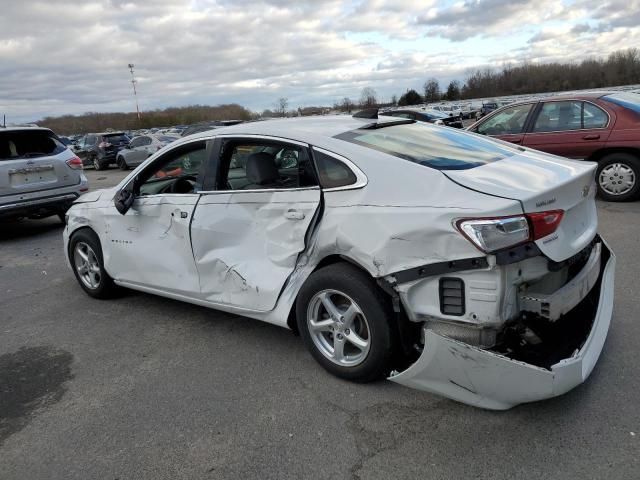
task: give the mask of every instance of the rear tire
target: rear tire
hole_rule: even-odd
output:
[[[104,268],[103,256],[100,241],[97,235],[91,230],[83,228],[72,235],[69,244],[69,254],[70,262],[77,280],[83,290],[90,296],[94,298],[103,299],[113,298],[117,293],[119,288],[113,281]]]
[[[117,163],[120,169],[124,171],[129,170],[129,167],[126,162],[124,158],[120,156],[121,157],[118,157]]]
[[[620,202],[629,201],[637,199],[640,194],[640,158],[628,153],[621,152],[617,153],[612,153],[603,157],[598,163],[596,178],[599,197],[604,200],[614,202]]]
[[[394,339],[391,324],[392,313],[384,295],[372,279],[365,273],[353,266],[339,263],[327,266],[313,273],[307,280],[300,291],[296,302],[297,325],[303,341],[314,358],[329,372],[341,378],[361,383],[370,382],[387,376],[390,370]]]

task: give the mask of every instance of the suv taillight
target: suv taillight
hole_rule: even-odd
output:
[[[83,169],[83,165],[82,161],[79,157],[75,156],[65,162],[71,168],[75,170],[79,169]]]

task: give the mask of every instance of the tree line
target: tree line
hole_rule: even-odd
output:
[[[92,133],[104,131],[108,129],[123,130],[130,130],[155,127],[167,127],[177,125],[188,125],[204,121],[217,120],[249,120],[254,116],[249,110],[237,104],[225,104],[216,106],[196,105],[181,107],[174,107],[143,112],[139,121],[135,112],[126,112],[106,113],[90,112],[80,115],[67,115],[56,117],[46,117],[36,123],[39,125],[51,129],[55,132],[62,135]]]
[[[375,92],[370,88],[363,89],[359,103],[346,98],[334,104],[334,108],[344,111],[350,111],[355,107],[361,108],[390,105],[403,106],[438,102],[444,100],[454,101],[459,100],[514,95],[588,89],[625,85],[640,84],[640,51],[636,47],[614,52],[604,59],[586,59],[578,63],[560,62],[537,64],[526,62],[516,66],[508,64],[499,69],[488,68],[475,70],[468,73],[464,83],[454,79],[442,90],[437,78],[430,78],[424,83],[422,93],[414,89],[409,89],[399,97],[395,94],[388,103],[377,99]]]

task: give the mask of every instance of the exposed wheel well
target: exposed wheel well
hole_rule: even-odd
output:
[[[351,259],[337,254],[333,254],[326,257],[321,260],[311,273],[312,274],[316,271],[329,265],[337,263],[346,263],[354,266],[368,275],[371,276],[370,272]],[[294,301],[289,313],[287,320],[287,325],[296,335],[299,334],[296,319],[296,302]]]
[[[598,162],[604,157],[610,154],[615,153],[628,153],[640,158],[640,149],[636,148],[628,147],[612,147],[610,148],[604,148],[599,150],[595,152],[589,157],[586,160]]]
[[[87,230],[93,233],[96,237],[97,238],[100,245],[100,248],[102,248],[101,242],[99,236],[95,230],[89,226],[83,226],[76,229],[72,232],[69,234],[68,253],[70,259],[71,257],[71,241],[72,239],[78,232]]]

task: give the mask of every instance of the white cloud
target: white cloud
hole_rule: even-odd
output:
[[[640,45],[640,0],[600,2],[593,0],[574,0],[571,4],[561,0],[468,0],[459,4],[432,0],[341,0],[155,0],[62,0],[4,1],[0,18],[0,112],[21,120],[66,113],[133,110],[128,63],[136,64],[141,106],[145,109],[193,103],[238,102],[256,110],[271,106],[279,96],[288,96],[292,106],[332,102],[345,96],[358,97],[362,86],[372,86],[387,98],[408,88],[419,88],[425,79],[434,75],[442,79],[461,78],[473,65],[499,65],[506,60],[578,58],[589,55],[604,55],[616,49]],[[487,42],[499,42],[521,32],[530,32],[531,42],[506,43],[500,56],[482,51]]]

